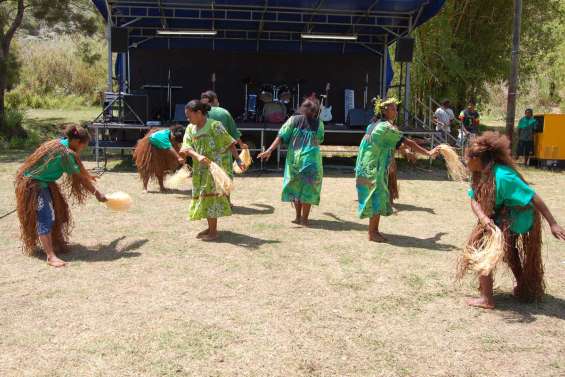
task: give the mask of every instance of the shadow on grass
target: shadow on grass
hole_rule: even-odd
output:
[[[447,233],[441,232],[430,238],[418,238],[405,235],[391,234],[384,234],[388,241],[387,242],[388,244],[401,247],[408,247],[439,251],[449,251],[457,249],[459,247],[452,245],[438,242]]]
[[[353,230],[360,231],[367,231],[367,225],[355,222],[344,220],[332,213],[326,212],[322,214],[332,218],[335,220],[315,219],[309,219],[309,228],[318,229],[322,229],[336,231],[349,231]]]
[[[268,205],[264,204],[250,204],[253,206],[258,208],[245,207],[239,206],[234,206],[232,209],[233,214],[240,215],[265,215],[274,213],[275,210],[273,206]]]
[[[118,246],[119,243],[127,237],[122,236],[107,244],[100,244],[88,247],[78,244],[73,244],[69,245],[68,252],[60,255],[64,261],[105,262],[119,260],[119,259],[137,257],[141,255],[139,252],[131,252],[138,249],[148,242],[148,239],[139,239],[123,246]],[[39,258],[43,259],[45,255],[40,255]]]
[[[180,195],[179,199],[180,198],[192,199],[192,189],[179,189],[167,188],[165,192],[162,192],[157,189],[152,190],[148,190],[148,194],[151,195]]]
[[[236,233],[231,231],[220,231],[218,240],[214,241],[214,243],[224,243],[255,250],[266,244],[277,244],[281,242],[278,240],[267,240],[243,234]]]
[[[518,301],[512,294],[506,293],[495,294],[496,312],[501,312],[505,321],[511,323],[531,323],[537,320],[537,316],[544,316],[557,318],[565,321],[565,300],[561,298],[546,294],[541,303],[534,303],[528,304]]]
[[[398,203],[394,203],[393,206],[396,209],[400,212],[404,211],[423,212],[429,213],[431,214],[435,214],[435,210],[432,208],[423,207],[415,206],[410,204]]]

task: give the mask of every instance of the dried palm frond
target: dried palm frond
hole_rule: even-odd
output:
[[[250,152],[248,148],[244,148],[240,153],[239,157],[243,163],[244,167],[244,170],[241,170],[237,163],[237,162],[234,161],[233,165],[233,169],[235,173],[240,174],[244,173],[252,164],[253,163],[252,158]]]
[[[186,165],[176,171],[173,175],[167,177],[165,184],[168,187],[175,189],[182,187],[185,183],[189,181],[189,179],[192,175],[190,170]]]
[[[464,166],[457,153],[452,147],[446,144],[440,144],[439,149],[440,153],[444,159],[445,159],[449,177],[453,180],[462,182],[467,180],[468,174],[466,167]]]
[[[133,201],[129,194],[119,191],[106,195],[106,206],[110,209],[116,211],[127,211],[132,205]]]
[[[215,162],[211,162],[209,168],[211,174],[214,180],[216,191],[217,194],[222,195],[229,196],[233,189],[233,185],[232,181],[225,171],[219,166]]]

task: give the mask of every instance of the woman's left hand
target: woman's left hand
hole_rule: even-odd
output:
[[[428,154],[429,157],[434,158],[439,154],[439,147],[440,146],[436,147],[429,151]]]
[[[565,229],[563,229],[560,225],[556,224],[554,224],[550,226],[551,231],[554,237],[558,239],[563,240],[565,241]]]
[[[96,192],[95,190],[95,195],[96,199],[100,202],[106,202],[107,200],[106,196],[104,194],[97,190]]]

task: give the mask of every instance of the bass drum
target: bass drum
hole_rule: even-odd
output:
[[[287,109],[285,105],[279,102],[270,102],[264,104],[262,115],[264,122],[271,123],[282,123],[286,120],[287,114]]]

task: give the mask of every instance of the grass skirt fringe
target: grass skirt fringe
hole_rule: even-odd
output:
[[[152,145],[149,140],[150,135],[160,130],[152,130],[144,137],[138,141],[133,154],[133,159],[141,179],[146,180],[155,179],[159,177],[164,177],[166,174],[174,172],[179,165],[177,159],[167,150],[158,149]]]
[[[527,302],[539,302],[543,297],[545,290],[544,273],[544,269],[541,252],[542,250],[542,230],[541,217],[540,213],[536,210],[532,228],[529,232],[522,234],[512,234],[508,229],[504,232],[508,234],[505,249],[504,260],[510,267],[517,278],[515,293],[516,297],[522,301]]]
[[[17,212],[20,224],[20,237],[23,243],[23,250],[26,255],[34,255],[39,244],[39,238],[37,232],[37,215],[38,199],[40,187],[38,182],[28,177],[18,177],[16,180],[16,202]],[[49,189],[51,194],[55,216],[55,222],[51,233],[54,248],[59,252],[63,252],[67,244],[72,227],[72,220],[68,204],[59,186],[55,183],[49,183]]]
[[[506,222],[501,228],[504,235],[504,247],[502,260],[508,264],[517,279],[515,293],[516,297],[522,301],[527,302],[541,301],[545,291],[544,274],[544,270],[541,252],[542,247],[541,226],[541,218],[540,214],[536,209],[534,224],[529,232],[522,234],[516,234],[512,232]],[[483,237],[487,236],[488,229],[480,224],[477,224],[470,235],[463,253],[458,262],[457,278],[462,279],[466,272],[473,270],[473,262],[474,258],[467,253],[481,244]],[[493,265],[491,271],[497,266]]]

